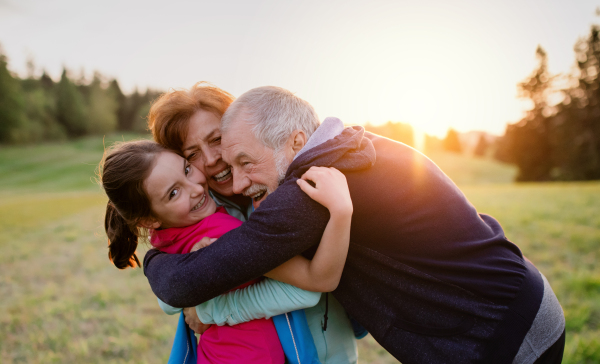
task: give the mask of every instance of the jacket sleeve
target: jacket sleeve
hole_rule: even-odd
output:
[[[173,315],[178,313],[182,311],[182,308],[176,308],[169,305],[165,303],[159,298],[157,298],[159,306],[163,311],[164,312],[169,315]]]
[[[318,244],[329,219],[329,211],[309,197],[297,186],[296,179],[292,177],[287,180],[265,199],[260,206],[242,226],[225,234],[210,246],[188,254],[165,254],[155,249],[149,250],[144,259],[144,272],[156,296],[173,307],[193,307],[251,280],[259,277],[293,257]]]
[[[288,312],[315,306],[319,302],[321,293],[308,291],[272,279],[266,278],[256,284],[218,296],[208,301],[196,306],[196,311],[201,321],[206,324],[233,325],[261,318],[268,318]]]

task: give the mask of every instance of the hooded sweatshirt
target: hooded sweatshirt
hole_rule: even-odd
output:
[[[329,218],[328,210],[301,192],[295,181],[312,166],[334,167],[345,173],[354,207],[348,257],[338,288],[333,293],[349,314],[367,329],[382,346],[403,363],[511,363],[538,311],[543,294],[543,281],[537,269],[523,257],[517,246],[507,240],[498,222],[488,215],[479,214],[449,178],[428,158],[406,145],[366,132],[360,127],[349,127],[337,136],[304,152],[293,161],[282,184],[264,200],[246,223],[224,235],[209,247],[186,256],[166,255],[150,250],[144,260],[145,273],[155,294],[164,301],[176,307],[194,306],[245,282],[260,276],[298,254],[312,258]]]

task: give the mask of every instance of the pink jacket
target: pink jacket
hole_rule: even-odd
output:
[[[198,363],[248,363],[283,364],[285,360],[283,351],[272,320],[258,319],[232,326],[220,326],[212,325],[200,338],[198,345]],[[181,228],[171,228],[153,231],[151,235],[151,244],[163,252],[171,254],[182,254],[189,253],[193,245],[206,236],[217,239],[227,232],[240,226],[242,222],[227,214],[224,208],[220,207],[216,212],[194,225]],[[256,280],[235,288],[239,289],[256,282]]]

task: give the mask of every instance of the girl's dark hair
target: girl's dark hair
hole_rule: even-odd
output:
[[[106,210],[105,221],[105,230],[108,237],[109,258],[117,268],[122,269],[129,267],[141,266],[136,254],[138,239],[141,235],[138,224],[142,219],[152,216],[150,201],[143,187],[144,182],[154,166],[156,156],[167,150],[157,143],[146,140],[116,143],[106,150],[99,168],[100,181],[109,199]]]

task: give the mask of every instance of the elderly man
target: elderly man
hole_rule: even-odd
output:
[[[152,250],[144,258],[145,273],[156,295],[177,308],[194,306],[261,275],[298,254],[311,258],[328,220],[328,211],[304,194],[295,182],[311,166],[332,166],[346,174],[354,206],[349,254],[339,286],[333,293],[349,314],[365,327],[382,346],[403,363],[560,363],[564,346],[564,319],[561,307],[547,281],[514,244],[507,240],[499,223],[490,216],[478,214],[460,191],[434,163],[410,147],[366,132],[361,127],[345,128],[339,119],[329,118],[320,126],[312,106],[285,90],[275,87],[261,87],[247,92],[232,104],[221,121],[223,157],[233,168],[234,191],[251,197],[257,210],[243,226],[228,233],[206,248],[186,256],[168,255]]]

